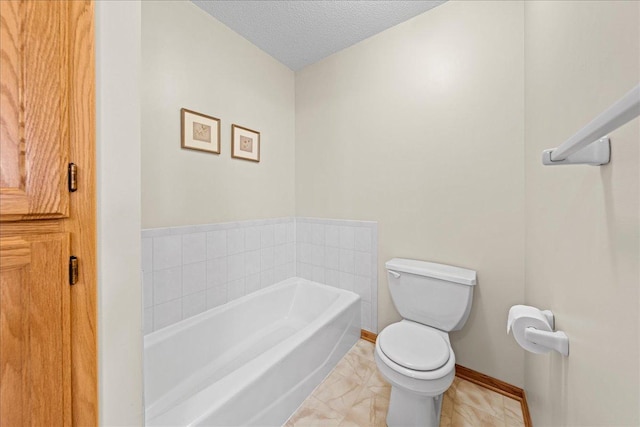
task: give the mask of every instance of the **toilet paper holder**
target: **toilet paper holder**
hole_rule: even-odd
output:
[[[569,339],[566,333],[562,331],[552,331],[554,332],[540,330],[533,327],[526,327],[524,334],[525,339],[531,342],[558,352],[565,357],[569,355]],[[547,320],[551,329],[555,329],[555,321],[554,314],[549,310],[543,310],[541,312]]]

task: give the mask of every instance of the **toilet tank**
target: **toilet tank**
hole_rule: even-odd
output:
[[[447,332],[461,329],[467,320],[472,304],[473,290],[476,284],[476,271],[442,264],[407,259],[395,258],[386,263],[390,294],[396,308],[403,318],[433,327]]]

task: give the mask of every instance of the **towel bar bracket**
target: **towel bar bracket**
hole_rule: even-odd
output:
[[[595,166],[599,166],[607,164],[610,162],[610,153],[611,155],[610,141],[608,137],[604,137],[590,144],[574,154],[569,155],[566,159],[555,161],[551,159],[551,154],[555,149],[543,150],[542,163],[545,165],[572,165],[585,164]]]

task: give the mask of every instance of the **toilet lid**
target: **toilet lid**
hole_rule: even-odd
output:
[[[406,368],[418,371],[430,371],[442,367],[449,359],[450,353],[449,346],[443,337],[426,326],[405,322],[399,322],[389,326],[382,331],[378,338],[380,349],[394,362]]]

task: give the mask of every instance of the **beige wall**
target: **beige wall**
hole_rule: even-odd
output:
[[[570,356],[527,354],[525,359],[526,391],[535,426],[636,426],[640,424],[639,353],[639,259],[640,128],[638,118],[612,133],[612,159],[609,165],[601,167],[578,166],[543,167],[540,162],[541,151],[558,145],[640,81],[640,3],[636,2],[525,2],[526,94],[526,303],[554,310],[558,327],[570,336]]]
[[[140,233],[141,214],[140,167],[140,107],[141,1],[111,2],[99,1],[95,3],[96,47],[96,133],[97,175],[96,188],[97,204],[98,320],[98,370],[99,422],[100,426],[139,426],[144,424],[143,410],[142,333],[142,289],[140,281],[141,260]]]
[[[457,265],[477,270],[479,279],[470,319],[462,331],[451,334],[458,363],[522,387],[524,353],[505,332],[508,307],[524,299],[524,234],[523,109],[524,103],[523,4],[519,2],[449,2],[296,73],[296,214],[301,216],[379,221],[379,329],[399,319],[388,292],[384,262],[393,257],[407,257]]]
[[[223,221],[290,216],[294,214],[294,78],[293,72],[188,1],[143,1],[142,6],[142,148],[142,227],[146,228],[210,223]],[[183,107],[222,119],[221,146],[223,152],[219,155],[180,149],[180,111]],[[230,158],[231,123],[238,124],[261,132],[261,160],[260,164]]]

